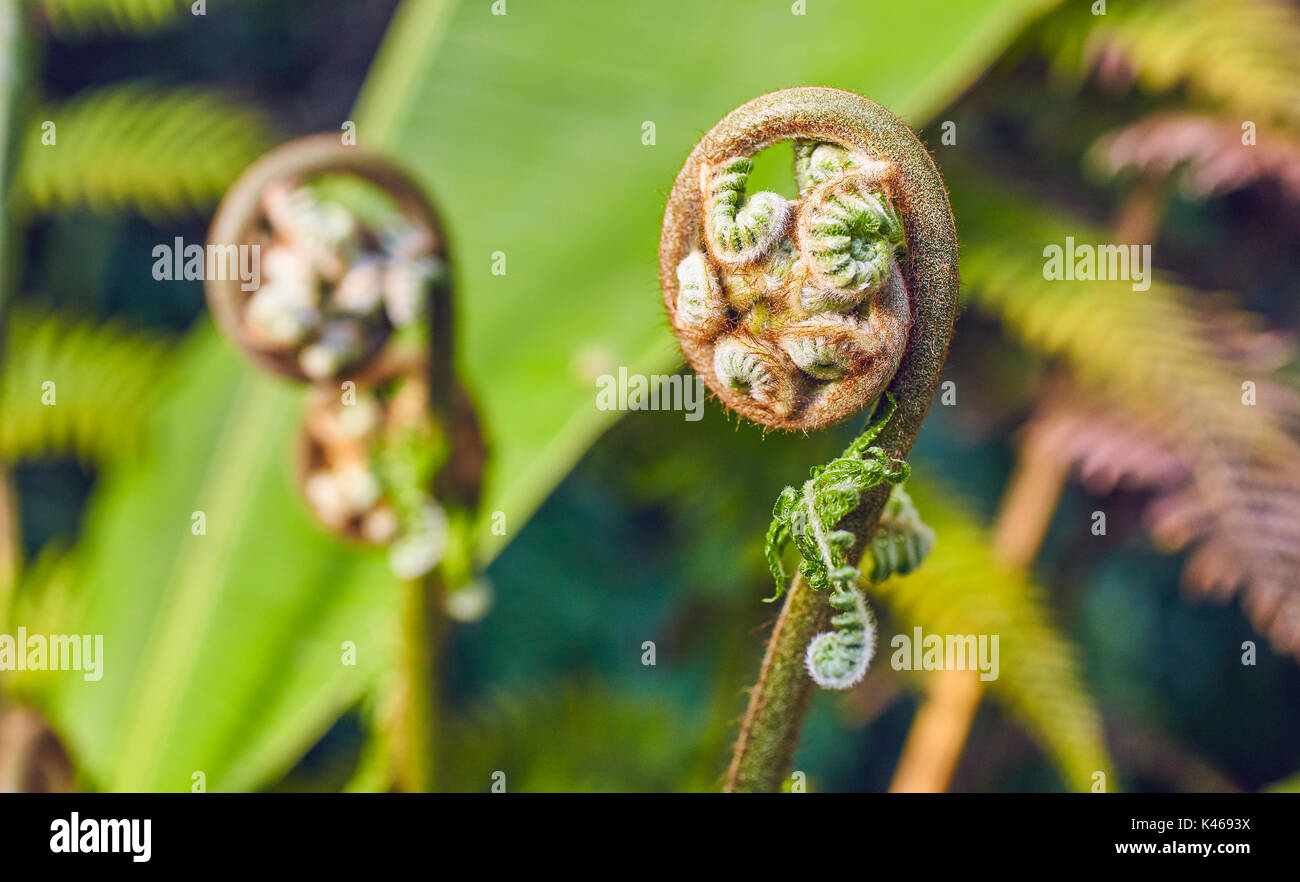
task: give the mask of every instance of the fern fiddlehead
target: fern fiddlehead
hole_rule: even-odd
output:
[[[247,290],[228,273],[207,279],[208,302],[219,326],[257,365],[312,386],[299,447],[299,488],[320,524],[346,539],[387,548],[390,569],[402,582],[401,647],[383,739],[396,783],[404,790],[432,790],[436,691],[432,674],[443,627],[436,605],[448,614],[467,605],[452,600],[452,592],[475,587],[471,532],[484,456],[473,406],[453,377],[450,278],[437,213],[414,181],[381,156],[341,144],[335,135],[323,135],[291,141],[253,163],[224,197],[209,232],[208,250],[266,246],[265,277]]]
[[[288,377],[313,384],[299,447],[299,487],[316,521],[346,539],[389,548],[391,570],[403,579],[418,579],[447,558],[466,558],[453,542],[465,539],[468,512],[476,502],[482,446],[472,405],[451,376],[450,287],[438,216],[415,182],[382,157],[342,145],[335,136],[315,136],[284,144],[251,165],[225,196],[213,222],[208,245],[260,246],[262,280],[249,292],[234,278],[208,278],[207,297],[219,325],[252,361]],[[429,317],[428,355],[415,355],[395,337],[418,337]],[[457,577],[445,580],[452,588],[468,581],[468,568],[456,563]],[[439,479],[451,505],[445,508],[433,498]],[[354,380],[344,401],[337,382]],[[353,197],[345,203],[331,198],[332,194]]]
[[[450,314],[450,288],[443,237],[437,213],[414,181],[383,157],[341,144],[335,136],[299,138],[270,152],[248,167],[222,199],[209,233],[209,249],[259,249],[261,273],[251,284],[228,271],[206,279],[208,301],[217,323],[248,357],[264,367],[299,381],[320,382],[363,377],[396,332],[413,327],[429,312],[435,313],[435,334]],[[361,208],[332,198],[328,185],[341,180],[356,187],[369,187],[368,198],[392,203],[377,221]],[[449,338],[435,346],[437,395],[449,402],[449,374],[439,371],[449,364]]]
[[[687,358],[726,405],[757,422],[784,429],[812,430],[841,420],[876,400],[898,368],[911,320],[906,285],[897,263],[907,252],[906,230],[896,203],[895,167],[867,147],[817,139],[795,138],[795,172],[801,197],[793,202],[773,192],[746,193],[753,162],[745,152],[708,151],[695,161],[695,193],[681,176],[668,210],[699,217],[697,230],[663,241],[673,256],[661,255],[666,304]],[[737,144],[750,152],[767,144]]]
[[[317,387],[311,392],[299,444],[298,465],[300,491],[318,522],[347,539],[367,545],[387,547],[391,571],[402,579],[416,579],[443,562],[454,541],[464,539],[468,508],[478,488],[444,488],[445,506],[435,498],[435,480],[446,471],[478,474],[466,457],[477,457],[480,452],[444,430],[427,412],[428,386],[423,358],[392,358],[374,372],[367,386],[356,389],[355,399],[345,405],[332,390]],[[457,420],[469,425],[474,423],[467,396],[457,389]],[[447,581],[454,587],[465,583],[472,574],[465,572]]]
[[[932,398],[955,319],[957,280],[956,235],[945,188],[925,148],[901,121],[865,98],[835,89],[798,88],[765,95],[733,111],[704,136],[682,166],[667,204],[658,255],[665,306],[686,359],[724,404],[744,417],[771,428],[800,431],[823,428],[886,400],[889,410],[836,460],[815,468],[802,489],[786,488],[777,503],[765,550],[781,595],[785,585],[780,552],[792,545],[803,558],[774,627],[727,774],[726,790],[777,790],[790,765],[813,682],[841,689],[860,679],[874,651],[874,624],[860,590],[863,581],[915,569],[933,540],[899,485],[908,472],[904,460]],[[797,200],[746,191],[754,154],[780,141],[793,141]]]

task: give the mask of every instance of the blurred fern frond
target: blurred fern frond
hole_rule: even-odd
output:
[[[1175,496],[1176,509],[1156,518],[1156,539],[1168,548],[1199,547],[1188,562],[1188,582],[1221,597],[1240,590],[1243,604],[1257,627],[1288,652],[1300,647],[1300,594],[1294,593],[1294,546],[1287,546],[1290,527],[1277,522],[1277,516],[1292,509],[1297,498],[1293,476],[1300,459],[1294,391],[1269,379],[1269,367],[1257,363],[1239,345],[1231,320],[1207,311],[1196,311],[1196,293],[1152,275],[1149,291],[1135,291],[1129,281],[1055,281],[1044,278],[1043,247],[1073,237],[1078,243],[1106,243],[1108,236],[1088,225],[1020,202],[1005,188],[994,195],[981,190],[985,186],[962,174],[955,198],[965,234],[961,271],[973,306],[1000,322],[1009,335],[1037,354],[1064,362],[1076,384],[1126,412],[1148,415],[1183,449],[1182,460],[1194,474],[1195,494]],[[1271,401],[1274,406],[1246,406],[1247,388],[1256,400]],[[1259,494],[1271,494],[1266,505]]]
[[[682,780],[683,770],[698,767],[695,756],[704,740],[702,731],[692,732],[682,724],[690,716],[668,699],[639,697],[593,683],[569,684],[560,688],[489,700],[452,724],[446,734],[449,761],[445,763],[445,789],[455,792],[489,792],[504,769],[502,784],[508,792],[632,792],[699,791],[711,788],[712,780]]]
[[[1122,87],[1135,84],[1147,92],[1165,93],[1182,87],[1198,101],[1234,110],[1261,124],[1267,121],[1300,128],[1300,11],[1293,4],[1268,0],[1148,0],[1144,2],[1110,2],[1104,15],[1092,15],[1092,3],[1074,2],[1042,20],[1036,38],[1057,73],[1076,81],[1095,73],[1105,86]]]
[[[83,596],[77,587],[82,584],[78,559],[73,551],[52,542],[43,547],[37,556],[28,563],[7,603],[0,603],[0,633],[12,633],[20,624],[31,633],[56,633],[77,609]],[[5,690],[30,700],[49,679],[46,671],[6,671]]]
[[[183,10],[192,5],[186,0],[31,0],[30,5],[38,9],[52,32],[61,36],[82,37],[102,32],[113,32],[147,34],[157,32],[175,21]]]
[[[79,588],[84,583],[75,553],[49,542],[25,569],[12,595],[0,599],[0,633],[14,633],[20,625],[35,634],[55,634],[65,629],[68,618],[81,608],[85,595]],[[72,789],[75,766],[67,758],[67,741],[35,708],[48,698],[51,689],[59,681],[61,674],[50,670],[25,668],[6,672],[0,697],[0,709],[10,699],[10,724],[16,711],[39,721],[46,762],[40,763],[47,773],[55,773],[63,782],[63,789]],[[80,655],[83,671],[93,670],[97,665],[102,675],[102,653],[92,659]]]
[[[1094,397],[1068,394],[1056,396],[1038,411],[1026,430],[1023,443],[1061,459],[1079,472],[1086,488],[1101,495],[1122,486],[1151,493],[1144,521],[1158,546],[1167,551],[1191,550],[1183,573],[1186,588],[1222,601],[1237,594],[1253,624],[1278,650],[1300,658],[1300,458],[1294,451],[1258,456],[1171,433],[1161,415],[1131,411]],[[1276,395],[1261,393],[1266,401],[1277,401],[1285,390]]]
[[[1242,383],[1260,376],[1261,370],[1226,356],[1214,342],[1215,333],[1196,304],[1199,293],[1162,278],[1148,265],[1149,290],[1135,290],[1135,280],[1072,281],[1049,279],[1045,273],[1045,246],[1064,247],[1067,239],[1096,247],[1110,242],[1112,237],[1085,221],[1026,202],[1009,185],[996,186],[972,173],[950,171],[948,175],[963,233],[961,269],[968,304],[1001,324],[1007,335],[1037,355],[1065,362],[1075,380],[1133,408],[1162,413],[1179,432],[1202,435],[1206,444],[1234,445],[1243,450],[1292,448],[1296,443],[1271,411],[1242,407]]]
[[[881,603],[905,628],[920,626],[925,633],[999,635],[999,676],[988,684],[992,694],[1024,725],[1053,760],[1070,790],[1088,791],[1095,772],[1109,773],[1111,766],[1103,737],[1100,717],[1082,681],[1071,645],[1054,627],[1042,591],[1022,573],[997,563],[990,539],[952,493],[935,484],[932,469],[919,465],[907,487],[938,538],[924,565],[907,576],[865,586],[867,593]]]
[[[269,130],[260,115],[220,93],[192,88],[166,89],[135,83],[98,88],[81,94],[60,105],[39,110],[33,119],[54,122],[54,144],[43,143],[45,129],[33,123],[21,152],[15,184],[31,206],[44,212],[78,207],[111,214],[128,208],[157,219],[212,207],[232,181],[270,142]]]
[[[1300,772],[1286,778],[1275,782],[1263,788],[1263,792],[1280,793],[1300,793]]]
[[[0,459],[11,461],[37,456],[73,453],[87,463],[109,462],[140,450],[154,397],[166,373],[168,347],[150,336],[111,324],[101,324],[16,309],[8,318],[5,358],[0,364],[0,396],[5,416],[0,422]]]
[[[1241,124],[1201,114],[1176,112],[1151,115],[1101,139],[1091,152],[1090,163],[1108,176],[1133,172],[1152,177],[1167,177],[1176,175],[1182,192],[1191,199],[1202,199],[1222,195],[1267,179],[1276,180],[1292,200],[1300,200],[1300,140],[1274,134],[1257,143],[1243,144]]]

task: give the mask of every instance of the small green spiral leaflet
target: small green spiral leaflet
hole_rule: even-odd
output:
[[[716,172],[709,175],[703,186],[708,195],[710,238],[719,258],[744,263],[766,253],[775,242],[786,222],[789,212],[787,201],[778,194],[764,191],[746,197],[746,184],[754,166],[750,157],[732,157]]]
[[[406,427],[390,433],[381,443],[375,457],[376,470],[382,486],[392,499],[398,522],[397,536],[389,548],[390,567],[400,578],[419,578],[440,562],[448,543],[447,514],[426,488],[431,487],[438,470],[445,464],[448,454],[446,442],[428,420],[421,425]]]
[[[812,590],[831,589],[829,601],[837,612],[832,619],[833,630],[818,634],[808,645],[805,661],[810,677],[822,688],[847,689],[862,679],[875,653],[875,622],[856,584],[862,573],[847,560],[856,538],[852,532],[832,528],[859,504],[862,492],[885,482],[893,485],[886,511],[869,547],[873,567],[868,577],[873,581],[911,572],[920,564],[933,542],[933,534],[920,520],[915,508],[901,485],[910,472],[906,462],[892,461],[882,448],[870,446],[898,409],[894,398],[887,393],[889,410],[847,448],[840,457],[811,469],[809,478],[800,489],[786,487],[778,498],[765,542],[765,554],[778,591],[767,602],[776,601],[784,591],[787,578],[781,558],[785,549],[792,543],[802,557],[798,570]]]
[[[867,575],[870,582],[879,583],[893,576],[903,576],[917,570],[933,546],[935,539],[934,531],[921,521],[919,513],[902,484],[894,485],[868,549],[872,562],[872,571]]]
[[[827,194],[809,218],[807,239],[812,264],[826,281],[836,289],[866,294],[878,290],[888,276],[895,254],[905,251],[906,241],[901,219],[887,198],[880,194],[845,185],[839,192]]]

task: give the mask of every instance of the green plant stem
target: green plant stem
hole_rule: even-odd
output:
[[[439,684],[435,672],[445,630],[445,618],[440,614],[442,585],[436,574],[402,582],[401,639],[395,729],[393,736],[393,776],[398,789],[408,792],[433,792],[437,781],[435,756],[439,701]]]
[[[16,502],[10,471],[4,464],[0,463],[0,626],[7,625],[13,590],[16,584],[21,560],[21,543],[20,526],[18,522]]]
[[[23,232],[13,189],[15,169],[23,140],[23,98],[33,62],[31,41],[27,38],[19,0],[0,0],[0,58],[4,63],[0,67],[0,198],[6,208],[0,218],[0,327],[19,282]]]
[[[742,722],[724,788],[725,792],[774,792],[780,790],[785,771],[791,766],[801,726],[810,704],[813,683],[804,669],[803,654],[812,637],[827,629],[831,609],[824,599],[808,588],[801,577],[796,577],[787,592],[784,605],[771,634],[756,685],[752,689],[749,707]]]

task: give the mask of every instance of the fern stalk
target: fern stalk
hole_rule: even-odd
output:
[[[725,792],[778,792],[792,764],[800,730],[811,700],[813,683],[804,669],[803,656],[810,641],[828,626],[832,611],[825,598],[812,591],[800,576],[796,576],[787,592],[784,605],[770,635],[756,684],[751,690],[749,704],[738,733],[724,785]]]
[[[20,526],[18,522],[15,494],[9,469],[0,464],[0,618],[4,615],[12,601],[12,592],[17,580],[21,559],[21,549]]]
[[[5,62],[0,67],[0,198],[6,206],[12,206],[15,172],[23,118],[21,103],[31,65],[31,43],[24,32],[20,0],[0,0],[0,58]],[[8,304],[12,298],[19,279],[21,229],[8,207],[0,218],[0,328]]]
[[[394,703],[390,739],[391,773],[397,788],[405,792],[433,792],[437,779],[435,759],[439,712],[439,684],[434,670],[446,628],[445,618],[441,615],[442,595],[441,582],[434,574],[420,579],[406,580],[402,583],[401,638],[398,680],[392,698]]]
[[[926,699],[917,712],[910,729],[889,788],[890,793],[939,793],[947,790],[968,736],[973,719],[982,701],[983,689],[978,677],[972,671],[942,670],[934,673],[930,678]]]

